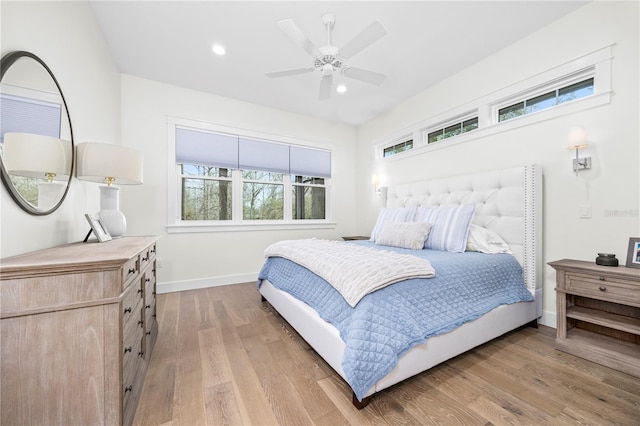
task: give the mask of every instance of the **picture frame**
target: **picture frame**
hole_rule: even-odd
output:
[[[89,214],[85,214],[85,218],[86,218],[90,225],[91,229],[85,238],[84,242],[86,242],[91,232],[93,232],[99,242],[105,242],[111,240],[112,238],[111,236],[100,220],[99,218],[95,218]]]
[[[628,251],[626,261],[626,267],[635,268],[640,269],[640,237],[636,238],[633,237],[629,239]]]

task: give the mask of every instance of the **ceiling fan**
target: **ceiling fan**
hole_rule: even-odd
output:
[[[327,45],[318,48],[314,45],[297,25],[290,19],[279,21],[278,25],[284,33],[314,58],[313,66],[266,73],[267,77],[277,78],[318,71],[322,74],[319,93],[319,99],[324,100],[330,97],[334,74],[339,72],[346,77],[376,85],[380,85],[384,80],[386,76],[382,74],[346,65],[346,61],[372,44],[387,33],[383,26],[377,21],[373,22],[349,42],[341,48],[331,45],[331,30],[335,22],[335,15],[327,13],[322,16],[322,20],[327,30]]]

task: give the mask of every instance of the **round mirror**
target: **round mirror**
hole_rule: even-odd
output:
[[[6,54],[1,60],[0,89],[0,162],[2,180],[10,195],[23,210],[34,215],[44,215],[52,213],[61,205],[68,191],[72,176],[74,157],[73,131],[65,99],[58,83],[48,66],[36,55],[22,50]]]

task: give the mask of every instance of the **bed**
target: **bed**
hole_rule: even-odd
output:
[[[343,339],[345,332],[340,321],[328,321],[326,312],[320,313],[313,308],[318,303],[298,299],[299,295],[278,281],[277,275],[265,276],[266,262],[258,281],[258,289],[262,296],[353,389],[353,405],[362,409],[375,393],[508,332],[524,325],[535,325],[541,314],[542,289],[539,282],[541,263],[538,259],[541,227],[541,172],[535,164],[525,166],[389,186],[383,194],[385,208],[381,213],[371,235],[382,225],[381,218],[384,212],[405,212],[413,208],[422,211],[438,210],[437,206],[448,207],[473,207],[471,226],[499,235],[508,246],[511,254],[456,253],[449,257],[436,250],[416,250],[435,265],[435,278],[421,278],[435,288],[436,279],[441,280],[447,276],[441,268],[445,259],[453,258],[464,263],[488,257],[491,264],[504,261],[512,276],[514,262],[528,300],[525,296],[494,306],[482,306],[483,310],[453,327],[446,327],[417,339],[397,355],[392,367],[377,371],[375,381],[354,379],[351,366],[355,352]],[[394,292],[406,285],[420,288],[426,285],[415,286],[417,279],[391,284],[356,301],[358,307],[386,292]],[[363,246],[375,246],[375,242],[362,241],[354,243]],[[327,293],[318,297],[327,299],[334,290],[318,290]],[[395,252],[403,254],[412,250],[392,248]],[[284,260],[270,257],[266,260],[274,262]],[[377,365],[371,364],[370,370],[377,370]],[[496,283],[503,278],[489,278]],[[460,298],[472,300],[467,295]]]

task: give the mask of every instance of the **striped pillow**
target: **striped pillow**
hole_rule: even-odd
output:
[[[425,244],[425,248],[453,252],[464,252],[465,250],[471,222],[475,212],[475,204],[464,204],[458,205],[432,207],[422,207],[418,208],[415,214],[415,221],[428,222],[432,224],[432,228]]]
[[[388,222],[409,222],[414,220],[414,216],[416,211],[416,207],[403,207],[399,208],[383,208],[378,215],[377,221],[372,231],[370,240],[375,242],[384,225]]]

